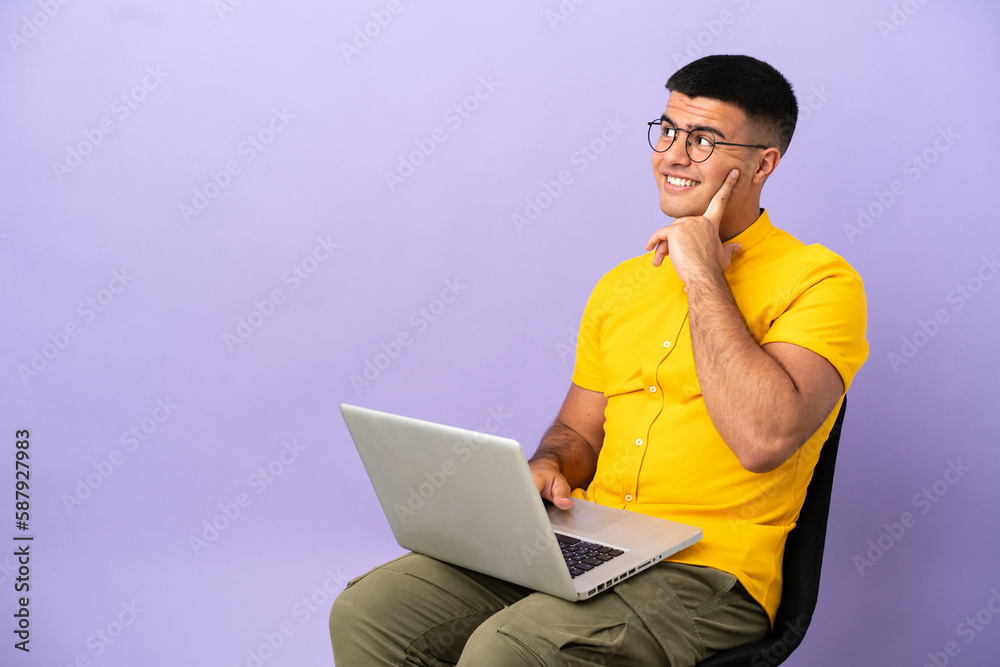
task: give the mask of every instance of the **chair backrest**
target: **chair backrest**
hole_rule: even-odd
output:
[[[783,560],[783,593],[772,633],[763,640],[720,652],[701,663],[697,667],[771,667],[781,664],[801,642],[810,623],[817,601],[836,457],[847,401],[845,395],[840,411],[829,436],[821,450],[796,527],[788,534]]]

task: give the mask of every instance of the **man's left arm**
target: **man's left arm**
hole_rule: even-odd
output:
[[[703,216],[684,217],[655,233],[647,245],[647,250],[655,249],[654,266],[669,252],[675,270],[687,288],[689,321],[696,371],[708,413],[717,431],[748,471],[766,472],[777,468],[817,431],[846,390],[839,371],[821,355],[801,346],[780,341],[759,346],[750,333],[738,309],[724,274],[733,255],[741,249],[737,244],[721,244],[719,229],[726,202],[740,174],[735,169],[725,180]]]
[[[704,274],[687,282],[690,327],[696,371],[708,412],[716,429],[747,471],[768,472],[778,467],[809,439],[828,417],[845,390],[841,376],[831,363],[815,352],[795,344],[779,342],[759,346],[750,333],[736,305],[724,274]]]

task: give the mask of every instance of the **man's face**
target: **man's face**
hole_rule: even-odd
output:
[[[659,189],[661,210],[667,215],[674,218],[703,215],[712,198],[719,189],[728,173],[734,168],[739,168],[741,175],[730,197],[730,206],[736,207],[747,192],[747,186],[756,164],[753,160],[755,149],[721,145],[717,145],[709,158],[701,163],[693,162],[686,153],[685,144],[688,139],[688,132],[680,132],[669,149],[663,153],[653,152],[652,165]],[[692,98],[677,92],[671,92],[664,114],[674,127],[684,130],[706,128],[712,131],[718,141],[749,144],[756,143],[746,136],[745,115],[739,108],[727,103],[704,97]]]

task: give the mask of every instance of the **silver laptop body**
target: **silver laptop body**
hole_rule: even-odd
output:
[[[586,599],[702,539],[700,528],[574,499],[571,510],[563,511],[541,500],[520,444],[513,440],[344,404],[340,408],[397,542],[406,549],[571,601]],[[576,578],[571,576],[553,529],[565,535],[625,552]]]

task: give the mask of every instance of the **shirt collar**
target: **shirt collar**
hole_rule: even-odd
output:
[[[762,241],[772,230],[773,228],[765,209],[761,209],[760,214],[756,221],[750,226],[735,237],[726,242],[729,243],[739,243],[742,248],[742,252],[745,252]]]

